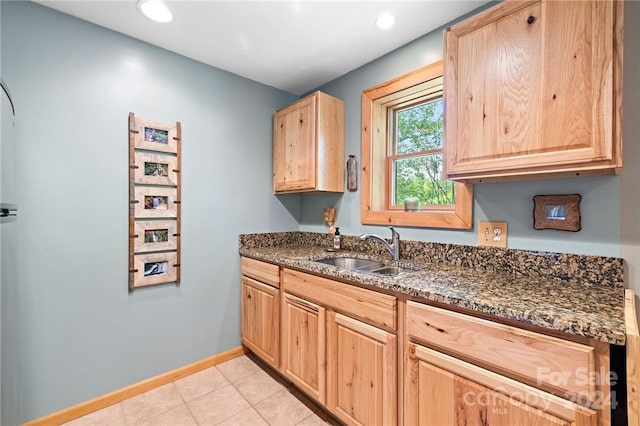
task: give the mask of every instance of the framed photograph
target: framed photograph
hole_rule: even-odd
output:
[[[176,250],[178,245],[177,240],[179,237],[178,233],[177,220],[159,220],[155,221],[136,221],[134,235],[134,253],[143,253],[159,251]]]
[[[136,219],[143,218],[176,218],[178,209],[176,201],[177,193],[177,188],[149,187],[135,187],[135,196],[134,213]]]
[[[171,186],[177,185],[178,181],[177,157],[170,155],[153,154],[144,152],[137,152],[135,156],[134,183],[139,184],[164,185]]]
[[[181,216],[181,123],[167,124],[136,117],[134,113],[130,112],[128,118],[129,135],[128,139],[129,151],[128,165],[129,189],[128,284],[129,291],[133,292],[134,288],[157,284],[173,282],[179,286],[181,276],[180,272],[181,244],[180,240]]]
[[[134,128],[135,149],[165,152],[177,154],[178,150],[178,144],[177,129],[175,124],[167,124],[145,119],[139,117],[135,117]]]
[[[177,263],[177,252],[163,252],[165,253],[142,254],[134,256],[134,268],[132,272],[133,276],[133,287],[139,287],[164,283],[169,283],[176,282],[178,276],[177,272],[179,267]]]
[[[576,232],[581,230],[581,224],[580,205],[581,197],[578,193],[568,195],[537,195],[533,197],[534,205],[534,229],[538,230],[545,229],[552,229]]]

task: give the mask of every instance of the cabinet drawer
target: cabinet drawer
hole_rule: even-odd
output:
[[[292,293],[336,310],[362,319],[366,322],[372,323],[389,329],[396,330],[396,312],[397,298],[392,296],[323,278],[297,271],[285,269],[283,275],[283,287],[287,292]]]
[[[536,385],[543,385],[559,390],[582,395],[593,400],[594,396],[595,353],[592,347],[481,319],[410,301],[407,304],[407,328],[410,339],[416,339],[434,347],[523,381]]]
[[[276,287],[279,288],[280,284],[279,270],[279,266],[272,264],[245,257],[241,257],[241,270],[243,275],[256,279],[262,282],[267,283]]]
[[[529,426],[595,426],[599,415],[596,411],[485,369],[422,346],[410,343],[408,349],[410,356],[408,363],[411,373],[408,408],[405,419],[405,424],[414,425],[467,425],[471,424]],[[602,421],[600,425],[610,423]]]

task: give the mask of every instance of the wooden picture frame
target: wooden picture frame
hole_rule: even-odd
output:
[[[537,195],[533,197],[534,205],[534,230],[550,229],[577,232],[581,230],[581,221],[580,206],[581,196],[578,194],[570,194],[568,195]]]
[[[153,187],[135,187],[134,196],[135,219],[146,218],[177,218],[177,188]]]
[[[135,221],[134,250],[135,254],[161,251],[176,250],[179,236],[177,225],[177,220],[156,220],[152,221]]]
[[[176,251],[159,253],[134,255],[133,284],[133,288],[151,285],[167,283],[177,282],[178,278],[178,271],[180,266],[178,263],[178,255]]]
[[[155,154],[143,152],[137,152],[135,155],[134,184],[155,185],[160,185],[173,186],[177,185],[179,169],[177,167],[177,157],[171,155]]]
[[[129,263],[128,288],[131,293],[136,287],[173,282],[180,285],[181,231],[181,123],[170,124],[162,123],[137,117],[131,112],[128,117],[129,139]]]
[[[178,144],[179,138],[177,134],[177,126],[158,122],[138,117],[134,117],[134,122],[133,129],[130,130],[134,137],[134,148],[137,149],[164,152],[178,154]]]

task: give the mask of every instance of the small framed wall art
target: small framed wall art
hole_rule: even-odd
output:
[[[134,252],[139,253],[176,250],[177,246],[177,220],[155,220],[151,221],[135,221],[135,233],[138,237],[134,237]]]
[[[168,283],[180,284],[181,224],[181,123],[169,124],[143,119],[130,112],[129,117],[129,271],[128,287],[130,291],[138,287]]]
[[[177,279],[177,271],[179,266],[177,262],[177,254],[174,250],[173,252],[156,253],[135,255],[134,260],[134,279],[135,287],[139,287],[170,282],[175,282]]]
[[[179,143],[179,139],[177,135],[178,127],[174,124],[167,124],[139,118],[135,117],[133,127],[135,133],[131,133],[134,139],[135,149],[172,153],[177,153]]]
[[[577,232],[581,230],[581,222],[580,205],[581,197],[578,193],[568,195],[537,195],[533,197],[534,205],[534,230],[550,229]]]
[[[160,155],[141,152],[137,152],[135,158],[135,165],[138,167],[134,169],[135,184],[158,185],[173,186],[177,185],[176,156]]]
[[[136,186],[134,194],[135,216],[136,219],[145,218],[172,218],[177,217],[177,209],[178,205],[177,194],[177,188]]]

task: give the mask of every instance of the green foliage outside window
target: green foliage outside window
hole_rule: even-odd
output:
[[[443,178],[443,157],[441,152],[443,135],[443,99],[438,99],[409,108],[396,111],[395,130],[395,155],[404,155],[416,153],[416,156],[404,156],[393,161],[393,174],[394,178],[393,201],[395,205],[402,205],[406,197],[418,197],[422,205],[451,205],[455,204],[454,183]]]

